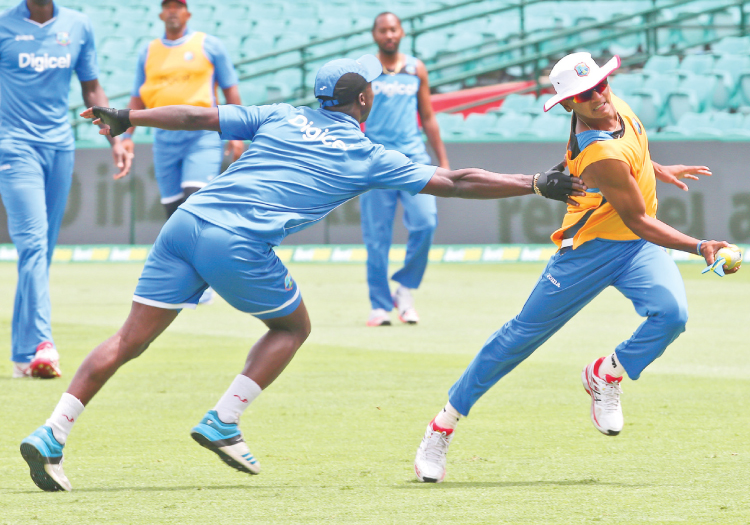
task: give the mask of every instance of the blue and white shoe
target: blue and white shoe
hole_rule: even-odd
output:
[[[191,437],[202,446],[216,453],[227,465],[240,471],[252,474],[258,474],[261,468],[259,463],[250,452],[236,423],[225,423],[220,420],[215,410],[209,410],[199,424],[191,430]]]
[[[22,441],[20,448],[22,456],[29,466],[31,478],[40,489],[51,492],[58,491],[71,491],[72,487],[64,473],[62,466],[64,445],[60,444],[55,438],[50,427],[45,425],[40,427]]]

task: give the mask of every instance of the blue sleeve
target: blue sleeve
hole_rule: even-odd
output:
[[[228,53],[223,43],[217,38],[207,34],[204,41],[204,51],[210,61],[214,66],[215,78],[219,86],[223,89],[237,85],[238,81],[238,77]]]
[[[131,92],[131,96],[136,97],[140,97],[140,90],[141,86],[145,83],[145,64],[150,44],[147,44],[144,48],[139,55],[136,69],[135,74],[135,78],[133,88]]]
[[[89,20],[86,17],[83,23],[83,41],[81,48],[75,67],[75,71],[78,77],[79,81],[84,82],[97,79],[99,74],[93,29]]]
[[[249,106],[227,105],[219,105],[220,137],[224,140],[252,140],[260,127],[276,110],[275,106]]]
[[[370,174],[371,187],[381,189],[396,189],[403,190],[415,195],[423,189],[435,173],[437,167],[414,163],[400,152],[385,149],[382,145],[377,145],[373,153]]]

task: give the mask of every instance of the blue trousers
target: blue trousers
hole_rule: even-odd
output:
[[[684,331],[687,320],[687,301],[683,281],[675,263],[662,248],[642,240],[632,241],[619,241],[594,240],[583,244],[578,249],[555,254],[550,260],[519,315],[507,323],[490,337],[464,373],[449,391],[449,402],[460,414],[467,415],[478,399],[497,382],[531,354],[604,289],[612,285],[632,302],[638,314],[646,319],[629,339],[617,346],[616,355],[631,379],[638,379],[643,369],[661,355],[667,347]]]
[[[18,252],[18,278],[11,331],[12,335],[12,362],[29,363],[34,356],[36,347],[43,341],[52,341],[51,324],[51,308],[49,292],[49,268],[62,221],[71,184],[74,160],[74,151],[63,151],[50,148],[6,140],[0,143],[0,193],[7,213],[9,234]]]
[[[409,288],[418,288],[426,270],[430,248],[437,223],[437,209],[435,196],[420,194],[412,196],[407,192],[399,190],[372,190],[360,195],[361,219],[363,238],[367,251],[367,278],[372,309],[379,308],[389,311],[394,307],[388,282],[388,271],[389,253],[392,241],[393,224],[397,202],[401,200],[404,210],[404,224],[409,232],[404,266],[393,275],[392,279]]]

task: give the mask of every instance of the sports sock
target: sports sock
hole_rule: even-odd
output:
[[[73,424],[78,418],[85,408],[83,404],[75,397],[68,393],[64,393],[49,419],[44,423],[51,428],[53,435],[58,442],[64,445],[68,435],[72,429]]]
[[[249,378],[243,375],[238,375],[234,380],[230,387],[220,399],[214,409],[217,412],[219,419],[225,423],[239,423],[240,416],[253,400],[259,396],[262,390],[256,382]]]
[[[455,429],[459,420],[463,416],[448,402],[444,408],[437,415],[434,420],[435,424],[441,428],[446,429]]]
[[[598,377],[606,379],[608,375],[614,378],[619,378],[623,376],[626,371],[619,361],[614,351],[611,355],[604,357],[599,366]]]

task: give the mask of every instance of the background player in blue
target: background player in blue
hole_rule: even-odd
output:
[[[49,267],[58,235],[72,179],[74,156],[74,138],[67,113],[70,81],[74,69],[81,84],[84,103],[88,105],[107,104],[107,98],[97,79],[98,71],[93,32],[88,18],[82,13],[61,7],[48,0],[25,0],[0,15],[0,179],[0,191],[7,214],[10,236],[18,252],[18,279],[12,324],[12,345],[13,377],[57,377],[61,374],[58,354],[52,338],[49,287]],[[131,157],[123,148],[119,138],[110,138],[114,160],[119,171],[114,179],[125,176],[130,169]]]
[[[394,189],[369,191],[360,197],[362,232],[368,255],[367,274],[371,311],[367,322],[368,326],[390,325],[390,310],[396,305],[401,322],[416,324],[419,320],[410,291],[419,287],[427,266],[429,251],[437,224],[437,209],[435,196],[423,194],[414,195]],[[404,35],[399,17],[386,11],[375,18],[372,35],[379,49],[377,56],[382,65],[382,73],[373,83],[374,101],[372,111],[365,126],[365,135],[374,142],[404,154],[415,163],[431,164],[417,121],[418,112],[425,133],[436,155],[440,167],[449,169],[448,158],[440,135],[438,123],[431,106],[428,73],[423,63],[415,58],[399,52],[399,44]],[[388,264],[396,206],[399,199],[404,209],[404,223],[409,233],[404,266],[391,277],[399,285],[392,296],[388,281]]]
[[[186,0],[164,0],[160,16],[165,26],[165,35],[147,44],[140,54],[129,109],[141,109],[183,104],[207,107],[217,106],[215,84],[220,87],[228,104],[241,104],[237,83],[238,79],[230,58],[223,44],[214,36],[189,30],[187,24],[191,17]],[[153,149],[155,174],[167,216],[171,216],[184,200],[220,173],[222,158],[222,141],[216,133],[204,130],[190,131],[156,129],[154,135]],[[244,148],[243,141],[229,141],[227,154],[232,154],[232,161],[238,159]],[[123,135],[123,146],[132,153],[135,147],[131,138],[136,128],[132,128]]]
[[[115,136],[134,124],[170,129],[213,130],[226,139],[253,140],[248,150],[226,171],[188,199],[164,226],[149,256],[135,292],[131,312],[122,328],[88,355],[48,421],[22,442],[21,451],[36,485],[46,491],[70,490],[71,486],[61,469],[62,449],[73,424],[86,405],[123,363],[140,355],[177,316],[181,308],[192,307],[209,284],[234,307],[264,321],[269,331],[252,346],[242,371],[216,405],[191,432],[192,437],[232,467],[256,475],[261,467],[249,450],[237,425],[244,410],[283,370],[310,333],[310,321],[296,282],[272,250],[288,234],[309,227],[340,205],[373,188],[421,192],[447,197],[492,198],[532,194],[535,178],[530,175],[500,175],[477,169],[451,171],[411,162],[405,155],[371,143],[359,129],[371,110],[373,96],[370,82],[380,74],[380,64],[374,56],[366,55],[357,60],[343,59],[330,62],[318,71],[314,87],[322,108],[294,107],[284,104],[257,107],[221,106],[214,108],[175,106],[143,110],[87,109],[82,116],[103,119]],[[536,187],[552,199],[569,200],[569,195],[583,195],[581,181],[552,170],[538,176]]]
[[[140,54],[134,86],[128,107],[132,110],[183,104],[206,107],[217,106],[216,85],[221,87],[227,103],[240,105],[241,101],[237,85],[238,79],[230,58],[223,44],[216,37],[199,32],[190,31],[187,25],[191,17],[186,0],[163,0],[160,18],[165,24],[165,35],[148,43]],[[192,131],[156,129],[154,135],[153,151],[155,175],[167,217],[171,216],[186,199],[221,172],[222,142],[216,133],[204,130]],[[229,141],[227,154],[231,153],[233,162],[240,156],[244,148],[243,141]],[[123,135],[123,145],[131,154],[135,148],[131,137],[136,128],[132,128]],[[201,298],[200,303],[210,303],[214,293],[209,287]]]

